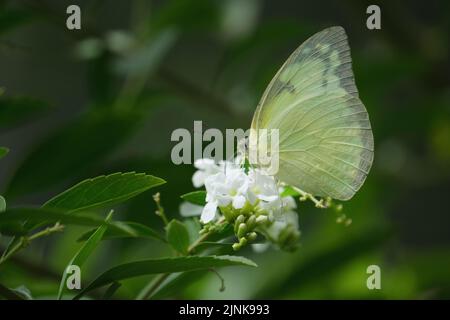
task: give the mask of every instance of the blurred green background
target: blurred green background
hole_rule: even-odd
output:
[[[329,26],[342,25],[348,33],[357,85],[370,116],[375,138],[375,158],[373,167],[363,187],[350,202],[344,204],[344,213],[354,221],[349,228],[336,223],[336,215],[330,211],[317,209],[308,203],[300,205],[301,246],[294,254],[273,250],[258,254],[247,248],[241,254],[257,261],[259,268],[232,268],[220,271],[226,282],[226,291],[219,292],[220,282],[213,273],[199,272],[196,281],[186,282],[185,289],[168,295],[173,298],[360,299],[423,299],[450,298],[450,214],[447,206],[450,193],[450,1],[393,1],[381,3],[381,30],[367,30],[366,25],[368,1],[208,1],[204,0],[130,1],[77,1],[82,13],[82,30],[69,31],[66,27],[66,7],[74,1],[0,1],[0,145],[11,148],[10,154],[0,162],[0,193],[7,199],[8,205],[39,204],[81,179],[119,171],[141,171],[164,178],[169,182],[158,189],[168,215],[177,218],[180,195],[193,190],[191,179],[194,168],[189,165],[174,166],[170,160],[171,132],[177,128],[193,129],[193,120],[202,120],[205,128],[248,128],[257,103],[269,81],[290,53],[308,37]],[[26,285],[37,299],[54,296],[64,267],[80,245],[75,239],[87,229],[70,227],[65,232],[36,242],[0,269],[0,282],[12,287]],[[105,240],[83,270],[83,282],[113,265],[126,261],[169,255],[168,249],[149,240]],[[162,224],[154,214],[155,207],[149,191],[119,207],[119,216],[161,228]],[[116,294],[120,298],[133,298],[150,278],[144,277],[126,281]],[[382,289],[370,291],[366,286],[366,267],[372,264],[381,266]],[[6,240],[0,238],[0,245],[4,248]]]

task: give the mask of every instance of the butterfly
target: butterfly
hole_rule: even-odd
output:
[[[349,200],[360,188],[364,182],[372,165],[374,154],[374,140],[368,113],[358,95],[351,63],[350,49],[345,31],[341,26],[334,26],[326,29],[312,36],[296,49],[278,71],[263,94],[253,117],[249,139],[249,145],[257,149],[262,148],[256,132],[262,129],[278,129],[278,167],[276,178],[285,183],[313,196],[328,197],[339,200]]]

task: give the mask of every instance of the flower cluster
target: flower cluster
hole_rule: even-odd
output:
[[[257,238],[257,233],[262,234],[266,239],[284,249],[294,249],[300,234],[298,228],[298,216],[295,210],[296,206],[295,200],[289,196],[281,197],[283,189],[278,186],[274,177],[266,174],[259,169],[249,168],[245,169],[238,161],[223,161],[217,164],[212,159],[199,159],[194,164],[197,170],[193,176],[192,181],[195,187],[206,186],[206,204],[201,211],[201,222],[205,224],[212,224],[222,216],[227,222],[234,224],[234,231],[239,241],[232,246],[236,250]]]

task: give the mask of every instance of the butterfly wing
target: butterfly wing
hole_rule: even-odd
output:
[[[303,43],[288,59],[277,73],[264,93],[252,120],[252,129],[279,129],[279,168],[277,176],[282,181],[317,196],[327,196],[340,200],[349,200],[362,185],[370,169],[373,159],[373,136],[367,111],[358,96],[351,65],[350,50],[345,32],[342,27],[331,27],[314,35]],[[250,141],[255,140],[251,133]]]

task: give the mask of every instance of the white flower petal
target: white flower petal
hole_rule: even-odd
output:
[[[244,207],[246,200],[245,196],[239,195],[233,198],[232,206],[236,209],[242,209]]]
[[[246,196],[247,199],[251,205],[254,205],[256,202],[258,198],[257,197],[253,192],[247,191]]]
[[[207,223],[211,221],[215,218],[217,210],[217,202],[213,202],[215,201],[211,202],[208,202],[203,209],[201,216],[201,219],[200,219],[202,223]]]
[[[262,194],[258,195],[258,197],[259,199],[267,202],[271,202],[275,201],[279,199],[279,195],[265,195]]]
[[[198,188],[204,185],[206,176],[205,172],[199,170],[195,172],[192,178],[193,187]]]
[[[215,198],[217,202],[219,207],[224,207],[229,205],[232,201],[232,197],[227,195],[217,195],[217,197]]]
[[[290,196],[285,196],[287,197],[282,197],[282,204],[284,209],[287,210],[293,209],[297,208],[297,205],[294,198]]]
[[[181,216],[185,217],[200,216],[202,212],[203,208],[203,206],[193,204],[185,201],[180,204],[179,211]]]
[[[199,159],[195,160],[194,165],[197,169],[203,170],[207,170],[215,166],[216,166],[214,161],[213,159],[203,158],[204,159]]]
[[[252,244],[251,246],[253,250],[257,253],[262,253],[266,251],[270,246],[270,243],[268,242],[263,242],[265,243],[260,243]]]

